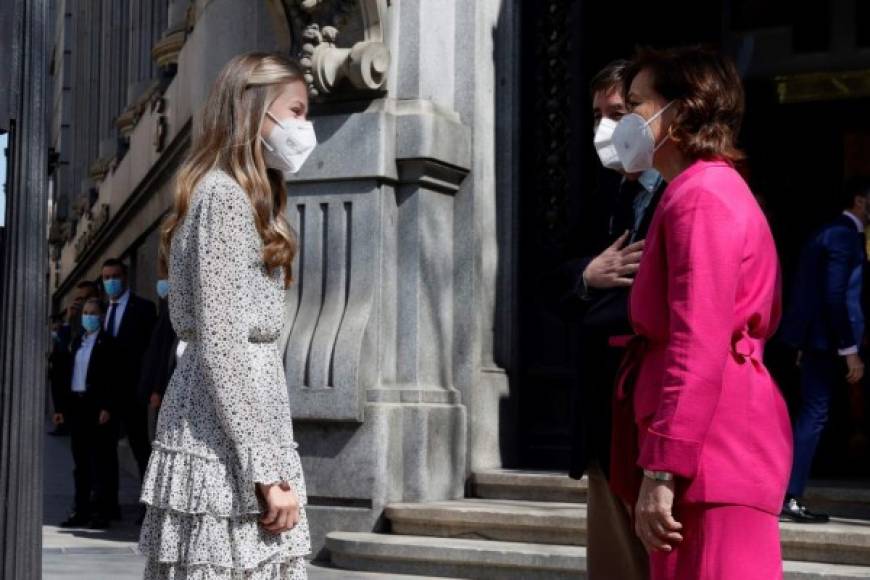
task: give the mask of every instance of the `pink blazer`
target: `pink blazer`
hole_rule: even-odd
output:
[[[719,161],[699,161],[675,178],[665,191],[652,222],[646,248],[631,295],[630,308],[634,330],[647,340],[634,387],[634,415],[638,430],[638,463],[642,468],[672,472],[678,476],[678,501],[743,505],[779,514],[792,463],[792,432],[783,397],[762,362],[764,343],[775,331],[781,316],[781,282],[777,253],[769,226],[747,184],[729,164]]]

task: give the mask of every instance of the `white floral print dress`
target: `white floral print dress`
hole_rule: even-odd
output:
[[[283,272],[267,272],[262,260],[262,244],[247,195],[234,179],[221,170],[212,170],[202,178],[192,194],[188,213],[175,232],[170,251],[170,316],[179,337],[189,343],[169,384],[159,418],[153,450],[143,485],[141,499],[148,506],[140,537],[140,549],[148,559],[144,579],[195,580],[298,580],[306,578],[304,556],[310,553],[309,529],[303,506],[298,526],[278,536],[265,531],[258,523],[262,511],[255,491],[255,483],[290,482],[295,488],[304,507],[306,500],[305,483],[294,439],[285,376],[277,342],[283,321]]]

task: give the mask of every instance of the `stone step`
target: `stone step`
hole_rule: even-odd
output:
[[[409,535],[494,540],[512,542],[528,542],[539,544],[585,545],[586,535],[586,508],[585,504],[550,502],[533,502],[516,500],[463,499],[459,500],[427,503],[392,504],[386,507],[385,516],[390,521],[392,533]]]
[[[860,566],[841,565],[825,563],[806,562],[784,561],[784,576],[785,580],[845,580],[866,579],[870,578],[870,567]]]
[[[832,563],[850,565],[870,566],[870,521],[834,518],[831,522],[824,524],[800,524],[789,522],[780,524],[784,559],[800,561]]]
[[[472,477],[472,489],[474,497],[486,499],[503,499],[581,503],[587,501],[588,481],[586,477],[579,481],[569,478],[565,472],[524,470],[520,469],[493,469],[474,473]],[[845,517],[857,517],[870,519],[870,482],[841,482],[820,480],[811,482],[805,494],[805,501],[817,511],[823,511]]]
[[[807,489],[803,499],[810,510],[818,512],[829,513],[840,517],[870,519],[870,481],[854,482],[814,481]]]
[[[463,499],[452,501],[412,504],[393,504],[388,506],[385,512],[393,533],[407,535],[474,539],[582,546],[586,543],[586,504],[550,502],[531,502],[516,500]],[[870,566],[870,522],[863,520],[853,520],[835,518],[828,524],[798,524],[789,522],[781,524],[784,557],[789,560]]]
[[[326,544],[334,566],[348,570],[488,580],[584,580],[586,564],[585,548],[580,547],[464,539],[343,532],[333,532],[327,536]],[[785,561],[785,580],[850,580],[870,578],[869,567],[806,562]]]
[[[585,548],[581,547],[465,539],[461,538],[434,538],[426,536],[414,536],[367,533],[334,532],[327,535],[326,543],[333,565],[350,570],[373,571],[488,580],[581,580],[585,578]]]
[[[575,480],[568,477],[566,473],[507,469],[498,469],[474,473],[472,477],[472,488],[474,497],[489,499],[504,499],[538,501],[568,502],[579,503],[587,500],[587,479]]]

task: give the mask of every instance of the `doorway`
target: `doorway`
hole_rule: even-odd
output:
[[[739,61],[743,56],[733,41],[735,31],[774,25],[791,26],[796,50],[822,50],[831,36],[817,32],[818,18],[825,17],[827,2],[819,1],[814,9],[800,12],[762,9],[750,2],[727,0],[701,3],[684,1],[655,5],[633,1],[614,4],[576,0],[548,0],[522,5],[521,111],[521,171],[518,267],[517,355],[513,365],[519,404],[518,462],[522,468],[565,470],[568,465],[571,441],[571,399],[579,381],[577,320],[556,306],[551,274],[565,260],[591,254],[589,232],[606,218],[607,201],[600,185],[614,177],[600,167],[592,147],[591,102],[587,87],[592,76],[613,59],[630,57],[636,46],[665,47],[700,43],[716,46]],[[867,168],[866,146],[870,140],[870,102],[866,99],[781,103],[775,74],[746,79],[747,110],[740,145],[749,154],[747,177],[770,220],[782,259],[786,290],[803,242],[813,230],[838,212],[836,195],[845,174]],[[855,425],[868,421],[855,412],[866,405],[844,390],[835,404],[816,467],[816,475],[827,477],[870,475],[870,456],[864,447],[864,461],[856,462]],[[798,403],[797,375],[786,354],[771,347],[771,367],[794,409]],[[850,456],[839,452],[847,447],[853,449]],[[763,59],[765,55],[755,52],[753,59]]]

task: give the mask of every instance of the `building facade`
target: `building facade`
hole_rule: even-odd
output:
[[[511,140],[500,134],[499,117],[510,113],[510,91],[496,81],[499,67],[512,68],[510,44],[496,43],[496,36],[512,39],[510,3],[493,0],[471,2],[448,0],[199,0],[61,1],[51,67],[54,78],[52,137],[54,198],[51,228],[51,285],[55,309],[61,309],[78,280],[97,278],[103,259],[119,255],[130,262],[134,291],[153,299],[158,243],[157,227],[172,202],[172,176],[188,149],[191,127],[219,69],[233,56],[251,50],[277,51],[301,57],[313,99],[312,116],[320,144],[301,172],[289,184],[288,216],[301,240],[296,282],[288,292],[283,349],[297,435],[307,477],[316,548],[327,531],[374,529],[386,503],[462,497],[470,470],[501,465],[499,426],[508,386],[503,358],[509,321],[499,321],[497,302],[508,301],[510,236],[499,224],[511,224],[511,196],[496,193],[511,187]]]
[[[52,57],[50,283],[53,308],[60,311],[78,280],[97,278],[102,260],[119,255],[130,263],[134,291],[154,299],[159,224],[172,202],[172,176],[187,152],[192,126],[218,71],[233,55],[252,50],[271,50],[299,57],[306,68],[319,147],[289,184],[288,217],[301,238],[296,282],[288,292],[282,348],[297,437],[308,481],[315,550],[319,552],[329,531],[382,529],[385,505],[463,497],[471,474],[504,465],[557,469],[566,465],[578,336],[572,321],[553,309],[541,280],[563,260],[585,250],[583,235],[603,203],[594,193],[600,173],[592,146],[587,79],[610,59],[629,56],[636,45],[714,44],[735,57],[746,79],[749,108],[743,140],[752,160],[753,188],[765,199],[787,266],[802,237],[831,204],[833,184],[845,174],[866,171],[870,85],[870,26],[865,3],[848,0],[809,3],[798,10],[744,0],[669,3],[652,10],[643,2],[627,2],[619,19],[608,3],[561,0],[213,0],[58,0]],[[796,124],[825,132],[818,141],[781,140]]]

